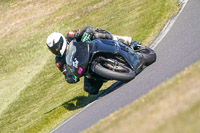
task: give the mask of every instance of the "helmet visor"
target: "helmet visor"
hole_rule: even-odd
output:
[[[61,48],[62,49],[64,41],[62,35],[57,43],[56,44],[53,39],[53,45],[53,46],[48,48],[50,49],[50,51],[54,54],[58,56],[62,56],[60,52]]]

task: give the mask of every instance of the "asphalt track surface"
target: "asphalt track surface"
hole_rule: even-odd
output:
[[[88,128],[100,120],[119,109],[132,102],[146,93],[161,83],[172,77],[190,65],[200,60],[200,0],[189,0],[183,11],[182,11],[169,31],[161,41],[158,46],[154,49],[157,54],[157,61],[142,72],[133,80],[126,84],[122,85],[118,82],[108,89],[103,96],[100,97],[92,103],[87,106],[78,113],[72,117],[63,122],[63,123],[51,132],[56,133],[75,133],[80,132]]]

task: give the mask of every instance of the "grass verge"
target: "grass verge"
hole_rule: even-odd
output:
[[[127,106],[112,114],[106,118],[101,120],[96,124],[90,128],[83,132],[85,133],[97,133],[101,132],[108,133],[115,132],[122,133],[126,132],[127,133],[146,133],[144,132],[153,133],[199,133],[200,131],[200,81],[199,83],[200,75],[200,62],[199,62],[186,69],[185,70],[171,79],[164,83],[153,89],[148,93],[131,104]]]
[[[45,45],[45,41],[48,35],[52,32],[57,31],[65,34],[72,29],[82,28],[88,25],[104,28],[114,34],[131,36],[136,40],[148,44],[152,41],[169,18],[178,11],[179,7],[176,0],[161,1],[157,0],[92,0],[88,1],[82,0],[60,1],[52,0],[5,0],[0,2],[0,40],[0,60],[1,64],[0,69],[0,132],[48,132],[54,128],[64,120],[77,112],[86,105],[95,99],[95,96],[90,96],[82,90],[83,82],[83,78],[79,83],[72,85],[66,83],[63,76],[55,66],[53,57]],[[105,83],[102,89],[106,88],[114,82]]]

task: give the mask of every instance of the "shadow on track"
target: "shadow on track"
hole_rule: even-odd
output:
[[[90,103],[92,103],[94,101],[99,99],[100,98],[105,96],[113,91],[117,89],[123,85],[126,84],[119,81],[116,82],[111,85],[111,86],[104,90],[100,90],[98,94],[96,95],[80,96],[78,96],[66,102],[61,105],[60,106],[62,106],[66,109],[69,110],[74,110],[85,107],[87,105]],[[58,107],[55,108],[45,113],[46,114],[47,114],[57,109],[59,106]]]
[[[114,83],[111,86],[104,90],[100,90],[98,94],[99,95],[93,95],[83,96],[79,96],[72,99],[68,101],[61,105],[68,110],[74,110],[85,107],[85,106],[94,101],[106,95],[120,87],[124,84],[125,83],[123,83],[119,81]]]

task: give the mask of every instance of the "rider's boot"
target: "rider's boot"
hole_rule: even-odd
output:
[[[114,37],[111,39],[119,41],[125,44],[133,49],[134,49],[139,45],[141,45],[141,43],[136,41],[132,41],[132,38],[127,36],[121,36],[113,35],[112,33],[112,37]]]
[[[127,36],[123,36],[113,35],[112,33],[112,40],[116,40],[121,42],[129,46],[130,46],[131,42],[132,42],[132,38]]]

